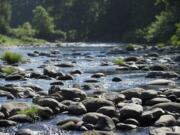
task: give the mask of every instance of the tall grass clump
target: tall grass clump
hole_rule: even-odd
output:
[[[35,106],[33,105],[29,108],[18,112],[18,114],[24,114],[34,119],[36,119],[38,117],[39,111],[39,109]]]
[[[124,59],[120,58],[117,58],[113,60],[113,62],[115,65],[124,66],[126,65],[126,61],[125,63]]]
[[[21,54],[8,51],[6,51],[1,57],[2,60],[8,64],[12,64],[19,63],[24,61],[22,55]]]

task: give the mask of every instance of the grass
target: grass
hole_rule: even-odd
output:
[[[38,117],[39,111],[39,109],[35,106],[33,105],[29,108],[18,112],[18,114],[24,114],[34,119],[36,119]]]
[[[159,48],[161,48],[165,47],[165,44],[164,43],[161,43],[157,44],[158,49]]]
[[[21,54],[9,51],[7,51],[1,56],[1,60],[5,61],[6,63],[11,64],[20,63],[21,61],[21,63],[25,61],[22,56]]]
[[[124,66],[126,65],[126,61],[125,63],[124,59],[120,58],[117,58],[113,60],[113,62],[115,65]]]
[[[132,44],[128,44],[128,47],[127,45],[126,50],[130,51],[134,51],[135,50],[135,46]]]
[[[42,39],[38,39],[30,37],[26,37],[20,38],[9,37],[5,35],[0,34],[0,45],[3,46],[8,46],[19,45],[23,45],[32,44],[30,45],[35,44],[44,44],[48,42]]]
[[[17,69],[11,66],[7,66],[2,68],[1,67],[1,72],[6,73],[4,74],[9,75],[17,71]]]

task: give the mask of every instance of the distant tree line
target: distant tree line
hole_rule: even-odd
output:
[[[141,42],[158,43],[163,42],[176,45],[180,45],[180,0],[23,0],[23,2],[19,0],[0,0],[0,33],[4,34],[8,34],[12,36],[17,34],[18,32],[23,33],[28,33],[28,37],[29,36],[46,39],[52,41],[56,40],[77,41],[113,41],[136,42]],[[23,30],[27,31],[29,32],[23,32]]]

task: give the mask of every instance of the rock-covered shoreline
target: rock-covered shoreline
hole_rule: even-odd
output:
[[[26,53],[30,60],[40,57],[50,58],[50,60],[44,61],[43,65],[39,65],[40,72],[35,69],[25,69],[23,70],[17,67],[19,69],[12,74],[8,75],[1,73],[1,79],[9,83],[0,86],[0,97],[4,97],[7,98],[7,102],[1,103],[0,110],[0,128],[10,128],[23,123],[35,123],[38,121],[42,121],[52,119],[59,115],[65,114],[69,116],[64,120],[59,120],[56,124],[59,130],[72,131],[78,131],[85,135],[93,134],[101,135],[116,134],[120,131],[122,132],[139,129],[140,128],[149,127],[149,135],[155,135],[178,134],[180,131],[180,87],[178,81],[180,77],[178,73],[174,70],[179,66],[179,55],[163,59],[160,52],[158,49],[152,53],[146,53],[142,56],[129,56],[128,54],[124,57],[125,65],[120,65],[116,67],[114,72],[133,72],[142,71],[146,72],[145,78],[151,78],[151,81],[142,86],[121,90],[123,91],[114,91],[103,89],[98,90],[95,88],[100,87],[101,79],[108,76],[108,74],[104,72],[96,72],[91,74],[90,77],[85,79],[82,84],[77,84],[69,87],[66,85],[67,81],[72,81],[79,76],[84,74],[84,71],[80,69],[74,69],[77,65],[77,61],[61,61],[57,56],[62,53],[57,48],[47,52],[41,51],[35,51]],[[33,84],[17,84],[12,82],[19,82],[24,81],[28,82],[29,79],[51,81],[47,92],[40,86]],[[32,129],[20,129],[11,134],[22,135],[35,135],[42,132],[30,130]],[[107,54],[115,55],[116,54],[132,53],[132,52],[114,48],[107,51]],[[91,57],[87,54],[78,53],[74,50],[70,55],[74,55],[76,57],[81,56],[85,56],[86,60],[91,62],[97,58]],[[101,61],[99,64],[100,67],[106,67],[114,65],[111,61]],[[114,83],[120,83],[124,80],[119,76],[114,76],[110,81]],[[137,51],[147,51],[147,49],[137,48]],[[16,99],[28,99],[28,102],[20,101]],[[169,52],[169,48],[164,48],[165,53]],[[71,69],[66,72],[65,73],[62,69]],[[53,64],[53,61],[60,61],[60,62]],[[163,64],[159,63],[163,60]]]

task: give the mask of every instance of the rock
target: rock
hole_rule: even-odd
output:
[[[165,111],[172,112],[180,113],[180,103],[170,102],[166,102],[168,103],[160,103],[153,106],[152,105],[152,109],[155,108],[161,108]]]
[[[80,100],[84,100],[86,97],[87,96],[85,92],[77,88],[62,88],[60,92],[64,99],[71,100],[79,98]]]
[[[147,100],[157,97],[158,93],[156,90],[147,90],[143,92],[142,91],[141,98],[143,100]]]
[[[61,126],[62,125],[68,122],[71,122],[78,123],[82,121],[78,118],[76,117],[72,117],[67,119],[66,119],[57,123],[57,125]]]
[[[4,119],[5,117],[4,113],[0,112],[0,119]]]
[[[53,110],[48,107],[43,107],[38,105],[34,105],[34,107],[38,109],[38,116],[44,119],[48,119],[52,117],[54,113],[53,114]]]
[[[161,115],[165,114],[164,110],[160,108],[154,108],[154,109],[146,111],[143,112],[141,116],[141,123],[143,126],[147,126],[151,125],[155,123],[155,121],[159,119]]]
[[[176,120],[174,116],[170,115],[163,115],[159,118],[160,119],[155,122],[155,126],[174,126],[174,125],[176,122]]]
[[[111,101],[105,100],[107,99],[97,98],[88,98],[86,99],[82,102],[85,106],[88,112],[95,112],[100,108],[104,106],[114,106],[113,102]]]
[[[159,54],[155,52],[153,52],[146,55],[149,57],[159,57]]]
[[[124,106],[120,109],[120,114],[121,118],[125,119],[128,118],[135,118],[135,119],[139,118],[143,111],[143,107],[141,105],[133,104],[135,103],[132,103],[128,104]]]
[[[98,117],[98,122],[97,120],[96,128],[99,130],[108,131],[112,131],[115,127],[115,125],[112,119],[109,117],[105,115],[102,115]]]
[[[19,111],[21,111],[29,108],[29,107],[28,103],[22,102],[8,102],[10,103],[6,103],[1,106],[1,109],[2,111],[5,115],[6,116],[8,117],[13,115],[17,113]]]
[[[155,71],[163,71],[168,70],[167,66],[161,65],[153,65],[149,67],[150,70]]]
[[[8,118],[8,120],[11,120],[17,122],[24,123],[28,122],[26,123],[32,123],[33,121],[34,120],[30,117],[24,114],[18,114],[14,115]]]
[[[124,59],[126,62],[135,62],[139,60],[139,58],[135,56],[131,56]]]
[[[116,126],[117,129],[120,130],[129,130],[136,129],[138,127],[136,125],[130,124],[118,123]]]
[[[12,126],[16,126],[17,123],[13,121],[9,120],[5,120],[1,119],[0,122],[0,127],[7,127]]]
[[[8,81],[13,81],[20,80],[24,80],[24,77],[21,75],[20,75],[16,74],[18,75],[14,74],[13,75],[9,75],[5,77],[5,80]]]
[[[71,63],[67,62],[59,64],[56,65],[56,66],[64,68],[69,67],[73,67],[75,66]]]
[[[124,123],[126,124],[130,124],[138,126],[139,124],[139,122],[135,119],[129,118],[125,120]]]
[[[50,83],[50,85],[64,85],[64,83],[60,81],[58,81]]]
[[[104,73],[96,73],[91,76],[93,78],[100,78],[105,76]]]
[[[65,74],[67,75],[59,76],[56,78],[59,80],[63,80],[64,81],[69,80],[73,80],[73,76],[69,74]]]
[[[87,113],[84,115],[83,116],[82,120],[86,123],[87,123],[91,124],[96,125],[99,117],[103,115],[103,114],[93,112],[91,113]]]
[[[69,105],[67,111],[68,109],[69,114],[77,115],[81,115],[86,113],[87,111],[85,107],[82,103],[75,103],[77,104],[73,104]]]
[[[105,93],[101,96],[104,98],[115,103],[115,104],[119,104],[118,103],[125,100],[125,96],[122,94],[117,93],[119,92],[107,92],[109,93]]]
[[[95,83],[100,82],[96,79],[92,79],[94,78],[86,80],[83,82],[90,83]]]
[[[167,95],[165,96],[175,95],[177,97],[175,98],[180,98],[180,89],[176,88],[174,89],[170,89],[166,90],[163,94]]]
[[[33,131],[29,129],[21,129],[17,131],[15,135],[38,135],[41,134],[37,132],[39,131]]]
[[[154,99],[147,100],[145,103],[145,105],[150,106],[152,106],[156,104],[163,103],[171,102],[172,101],[166,98],[152,98]]]
[[[88,132],[84,132],[83,135],[117,135],[117,134],[112,132],[106,131],[86,131]]]
[[[11,93],[6,91],[0,90],[0,97],[4,97],[5,96],[9,99],[14,99],[15,98]]]
[[[153,72],[149,72],[146,76],[148,78],[155,78],[159,77],[164,78],[176,78],[180,76],[176,73],[172,71],[151,71]]]
[[[180,55],[179,55],[175,57],[174,60],[174,61],[179,62],[180,62]]]
[[[115,107],[111,106],[105,106],[100,108],[96,111],[99,113],[103,114],[112,118],[112,117],[117,116],[117,113]]]
[[[122,92],[120,93],[125,95],[126,99],[130,99],[134,97],[139,98],[141,97],[142,92],[144,92],[144,89],[140,88],[132,88],[134,89],[130,89],[122,91]]]
[[[156,128],[152,127],[151,129],[150,127],[149,134],[152,135],[167,135],[167,133],[172,133],[173,131],[171,128],[165,127]]]
[[[11,134],[7,133],[0,132],[0,135],[9,135]]]
[[[48,66],[44,68],[43,73],[45,75],[49,76],[50,77],[54,77],[54,78],[58,76],[63,76],[63,73],[57,71],[57,68],[53,66]]]
[[[118,82],[122,81],[122,79],[118,77],[115,77],[113,78],[112,79],[113,82]]]
[[[51,108],[55,113],[57,113],[65,111],[67,107],[64,105],[60,103],[56,100],[51,98],[42,98],[44,99],[39,99],[37,102],[38,105]]]
[[[109,52],[108,50],[107,54],[128,54],[128,52],[127,51],[122,49],[118,47],[114,47],[116,48],[112,48]]]
[[[158,80],[151,81],[147,84],[150,85],[170,85],[174,86],[175,84],[175,82],[171,80],[161,79],[156,79]]]
[[[131,103],[142,105],[142,100],[139,98],[131,98]]]
[[[75,71],[71,71],[70,74],[73,75],[78,74],[82,74],[82,71],[78,70],[73,70]]]

